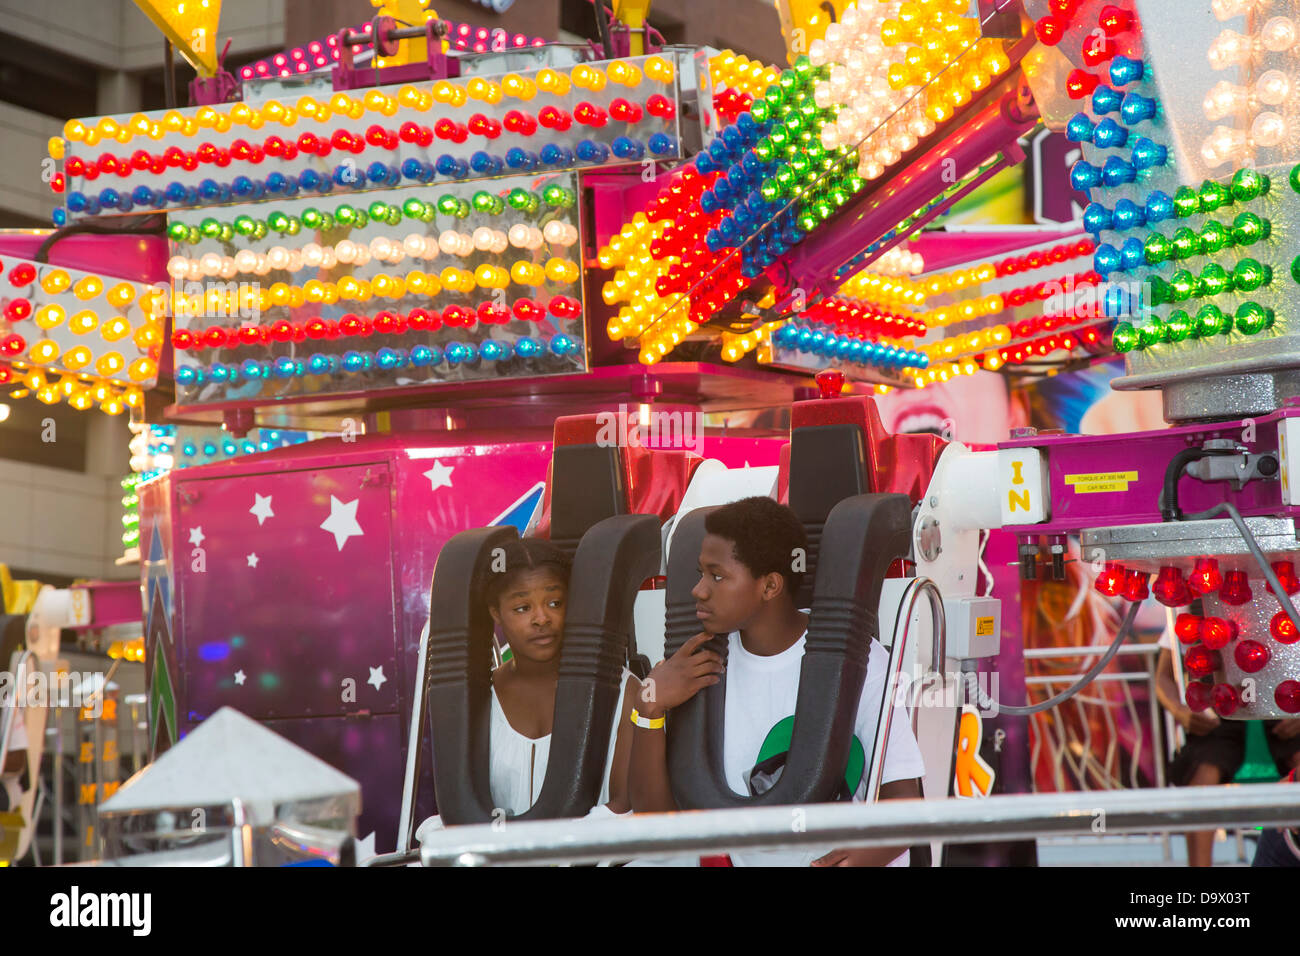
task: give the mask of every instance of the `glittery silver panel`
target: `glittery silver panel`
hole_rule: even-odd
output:
[[[1186,572],[1191,569],[1194,559],[1204,556],[1218,556],[1222,570],[1242,570],[1257,574],[1258,569],[1232,520],[1221,519],[1130,525],[1082,530],[1081,535],[1082,555],[1090,562],[1117,561],[1138,570],[1157,571],[1160,566],[1172,564]],[[1252,517],[1244,520],[1263,551],[1277,561],[1300,549],[1293,519]]]
[[[1274,690],[1284,680],[1300,680],[1300,643],[1288,645],[1275,641],[1270,632],[1270,621],[1281,609],[1279,602],[1268,590],[1263,578],[1254,577],[1249,580],[1253,598],[1248,604],[1233,607],[1222,602],[1217,593],[1204,596],[1203,604],[1206,615],[1230,620],[1236,624],[1239,635],[1219,652],[1224,667],[1213,675],[1216,683],[1223,682],[1238,688],[1244,698],[1254,695],[1254,702],[1244,701],[1242,707],[1233,715],[1233,719],[1272,719],[1297,717],[1280,709],[1275,702]],[[1253,674],[1242,671],[1235,662],[1234,651],[1241,640],[1255,640],[1267,647],[1272,656],[1266,668]]]
[[[1202,420],[1219,417],[1242,417],[1266,414],[1280,407],[1286,399],[1300,394],[1300,372],[1289,370],[1266,374],[1219,376],[1188,381],[1169,382],[1163,386],[1164,418],[1171,423]]]

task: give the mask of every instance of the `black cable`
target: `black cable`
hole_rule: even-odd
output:
[[[605,59],[613,59],[614,53],[608,22],[606,18],[606,10],[603,0],[591,0],[596,21],[597,32]]]
[[[1187,448],[1177,453],[1171,460],[1165,472],[1163,491],[1160,507],[1163,521],[1184,520],[1178,502],[1178,484],[1186,467],[1192,462],[1216,455],[1229,455],[1236,454],[1234,450],[1224,449]]]
[[[1131,603],[1114,640],[1100,660],[1075,683],[1064,691],[1046,701],[1027,706],[1008,705],[993,701],[979,688],[975,670],[966,670],[966,664],[975,665],[973,660],[963,662],[969,694],[979,702],[980,709],[988,711],[996,707],[998,712],[1016,716],[1029,716],[1055,707],[1069,699],[1099,675],[1117,654],[1128,635],[1142,601],[1136,601]]]
[[[79,234],[104,235],[164,235],[166,230],[166,217],[161,214],[152,214],[147,216],[137,217],[128,220],[134,223],[133,227],[123,228],[110,226],[101,220],[89,219],[80,221],[61,228],[46,237],[34,256],[34,261],[47,264],[50,249],[60,240]]]

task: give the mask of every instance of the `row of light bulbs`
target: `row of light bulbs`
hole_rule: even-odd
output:
[[[572,246],[578,239],[577,227],[554,219],[542,229],[519,222],[506,231],[484,227],[477,228],[473,233],[445,230],[436,237],[413,233],[402,239],[375,237],[368,243],[345,239],[334,245],[310,243],[297,250],[275,245],[264,253],[243,249],[232,256],[209,252],[197,257],[175,255],[169,260],[167,269],[172,278],[196,281],[209,277],[232,278],[241,274],[266,275],[273,271],[299,272],[305,269],[329,269],[340,263],[362,268],[373,260],[395,265],[408,259],[431,260],[442,254],[466,258],[480,252],[502,254],[510,247],[531,251],[540,250],[545,242],[562,249]]]
[[[88,410],[97,406],[107,414],[117,415],[129,408],[142,407],[144,399],[143,390],[137,386],[117,387],[114,383],[87,375],[72,374],[52,375],[42,370],[31,370],[11,384],[10,397],[16,399],[33,396],[44,404],[51,405],[64,401],[78,410]]]
[[[671,59],[652,55],[640,66],[618,59],[603,67],[587,64],[578,65],[568,72],[547,68],[530,77],[509,73],[498,80],[475,76],[464,83],[441,79],[427,88],[406,84],[394,94],[375,88],[356,98],[342,91],[323,101],[307,94],[289,105],[273,99],[256,106],[241,102],[224,109],[213,106],[200,107],[191,117],[177,110],[168,110],[158,119],[139,112],[122,122],[109,115],[94,121],[77,119],[66,122],[63,139],[91,146],[111,140],[126,145],[138,137],[160,140],[172,133],[193,137],[206,128],[223,134],[239,124],[255,131],[269,123],[291,128],[301,118],[323,123],[336,116],[360,121],[368,112],[394,117],[402,107],[424,113],[438,106],[464,107],[471,99],[494,105],[508,97],[530,102],[541,92],[558,97],[567,95],[573,87],[599,93],[609,82],[633,89],[647,78],[663,84],[671,83],[676,72]],[[57,148],[62,156],[62,144],[51,141],[51,156]]]
[[[1222,81],[1215,84],[1203,102],[1203,114],[1212,122],[1231,117],[1249,125],[1247,130],[1218,125],[1201,143],[1201,157],[1209,168],[1215,169],[1229,163],[1239,164],[1257,150],[1284,147],[1292,138],[1292,130],[1281,110],[1266,107],[1282,107],[1292,95],[1294,84],[1285,70],[1267,69],[1248,87]],[[1230,29],[1221,31],[1206,51],[1211,69],[1218,71],[1249,66],[1267,54],[1285,54],[1295,51],[1300,43],[1300,29],[1291,17],[1275,16],[1266,21],[1254,35],[1249,36]],[[1216,16],[1223,20],[1244,12],[1258,12],[1257,4],[1230,4],[1215,8]]]
[[[299,308],[306,304],[334,304],[340,301],[368,302],[373,298],[398,300],[407,295],[436,296],[443,291],[468,292],[478,289],[507,289],[511,283],[535,288],[549,282],[570,286],[580,278],[581,270],[575,261],[554,257],[540,265],[523,259],[508,267],[482,263],[474,271],[450,266],[437,273],[413,271],[401,276],[380,274],[367,279],[349,275],[334,281],[312,279],[300,285],[278,282],[267,288],[250,285],[237,289],[210,288],[198,292],[174,291],[171,297],[172,314],[178,316],[237,315],[253,311],[264,312],[276,307]]]
[[[761,97],[767,88],[779,80],[780,72],[774,68],[731,51],[726,50],[709,59],[710,78],[714,90],[733,89],[756,98]]]

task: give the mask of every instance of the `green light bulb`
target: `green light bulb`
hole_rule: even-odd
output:
[[[254,221],[253,232],[250,234],[255,238],[264,238],[268,232],[266,224],[260,221]],[[223,223],[220,238],[224,242],[229,242],[233,240],[235,233],[233,226],[228,223]]]
[[[405,217],[415,219],[423,216],[426,204],[418,198],[413,197],[408,199],[402,204],[401,211]]]
[[[369,216],[364,210],[358,209],[355,212],[354,227],[358,229],[364,228],[369,222]]]
[[[1209,338],[1232,330],[1232,318],[1224,313],[1219,307],[1213,304],[1207,304],[1197,311],[1195,319],[1196,327],[1195,331],[1198,338]]]
[[[1196,232],[1189,227],[1182,227],[1176,231],[1172,238],[1173,254],[1175,259],[1182,260],[1198,255],[1200,251],[1200,238]]]
[[[1250,245],[1267,238],[1271,233],[1271,222],[1266,220],[1251,212],[1245,212],[1240,214],[1234,219],[1232,233],[1235,242],[1240,245]]]
[[[799,215],[798,220],[800,228],[806,232],[810,232],[818,226],[819,222],[816,216],[808,212],[804,212]]]
[[[764,123],[769,119],[771,115],[769,102],[765,99],[755,99],[751,105],[750,110],[750,114],[753,119],[760,124]]]
[[[761,183],[759,191],[763,200],[767,202],[775,202],[780,196],[782,190],[780,185],[774,177],[768,177]]]
[[[786,148],[790,141],[790,137],[788,131],[782,126],[778,125],[773,127],[768,137],[775,148],[780,149]]]
[[[1241,304],[1236,311],[1236,327],[1238,331],[1248,335],[1253,335],[1263,330],[1270,324],[1267,310],[1257,302],[1248,301]]]
[[[552,184],[543,189],[543,198],[548,205],[559,208],[571,208],[577,200],[573,190],[557,184]]]
[[[1232,195],[1223,185],[1211,180],[1207,180],[1202,185],[1199,194],[1201,211],[1207,213],[1215,211],[1224,206],[1232,204]]]
[[[1139,343],[1139,335],[1132,325],[1126,322],[1116,324],[1112,338],[1115,351],[1122,354],[1132,351]]]
[[[319,228],[323,220],[321,212],[313,207],[308,207],[302,211],[301,220],[304,226],[313,229]]]
[[[286,232],[288,228],[289,217],[284,212],[276,211],[269,214],[266,220],[268,227],[275,232],[282,234]],[[237,224],[240,218],[248,218],[246,217],[240,217],[235,220]]]
[[[1151,276],[1144,285],[1145,301],[1153,307],[1174,301],[1173,292],[1168,282],[1158,276]]]
[[[799,87],[799,76],[792,70],[784,70],[778,80],[778,89],[782,96],[782,102],[786,97],[786,95],[794,92]]]
[[[1149,321],[1141,326],[1138,330],[1139,343],[1137,348],[1149,348],[1167,339],[1168,331],[1164,322],[1157,317],[1152,317]]]
[[[1291,273],[1294,280],[1298,283],[1300,283],[1300,256],[1298,256],[1291,265]]]
[[[1238,202],[1250,202],[1268,193],[1271,186],[1271,181],[1269,177],[1253,169],[1244,168],[1237,171],[1233,176],[1230,187],[1233,198]]]
[[[371,219],[378,220],[386,220],[388,217],[388,204],[381,201],[374,201],[368,208],[368,214]]]
[[[1195,327],[1192,319],[1185,310],[1176,310],[1170,314],[1166,324],[1170,340],[1176,342],[1185,341],[1193,332]]]
[[[1173,201],[1176,214],[1179,218],[1186,218],[1200,212],[1200,200],[1195,190],[1189,186],[1183,186],[1177,190]]]
[[[1147,240],[1144,246],[1145,257],[1148,264],[1157,265],[1167,260],[1172,252],[1173,246],[1166,237],[1159,233],[1153,233]]]
[[[188,238],[189,228],[185,224],[178,222],[171,222],[167,228],[168,237],[173,241],[178,243],[183,242]]]
[[[358,214],[354,208],[346,204],[342,204],[334,212],[334,217],[337,223],[344,226],[350,226],[356,222]]]
[[[1294,167],[1289,176],[1289,181],[1293,191],[1300,193],[1300,164]]]
[[[218,220],[211,218],[205,218],[199,225],[199,229],[202,235],[207,238],[216,238],[220,236],[221,232],[221,224]]]
[[[1210,220],[1203,226],[1200,236],[1201,249],[1203,254],[1208,255],[1216,254],[1233,243],[1233,237],[1228,228],[1218,221]]]
[[[1272,269],[1251,258],[1247,258],[1240,261],[1234,269],[1232,275],[1234,287],[1239,291],[1252,292],[1272,282]]]
[[[1179,270],[1172,275],[1169,281],[1170,293],[1170,301],[1177,302],[1185,301],[1190,298],[1197,292],[1198,282],[1195,276],[1189,270]]]
[[[203,237],[199,227],[197,226],[189,226],[188,233],[186,241],[191,245],[199,243]]]
[[[327,232],[334,229],[336,225],[335,219],[331,213],[326,212],[321,215],[321,219],[320,228],[322,232]]]
[[[796,177],[789,166],[783,164],[777,168],[774,177],[782,190],[788,190],[794,185]]]
[[[1199,278],[1199,283],[1202,294],[1208,296],[1215,296],[1231,290],[1233,281],[1231,275],[1221,266],[1216,263],[1211,263],[1204,268]]]
[[[775,154],[775,150],[770,138],[765,137],[754,144],[753,151],[756,158],[761,162],[770,162],[773,158]]]

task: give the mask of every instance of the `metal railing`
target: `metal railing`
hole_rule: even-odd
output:
[[[676,853],[705,854],[763,848],[908,846],[931,841],[954,843],[1024,839],[1060,835],[1104,835],[1253,826],[1292,826],[1300,824],[1300,801],[1293,786],[1194,787],[1157,790],[995,796],[981,799],[895,800],[869,804],[842,803],[641,815],[609,820],[564,820],[459,826],[433,832],[423,840],[418,859],[426,866],[553,863],[635,859]],[[368,861],[369,865],[390,865],[412,861],[408,854],[391,854]]]

